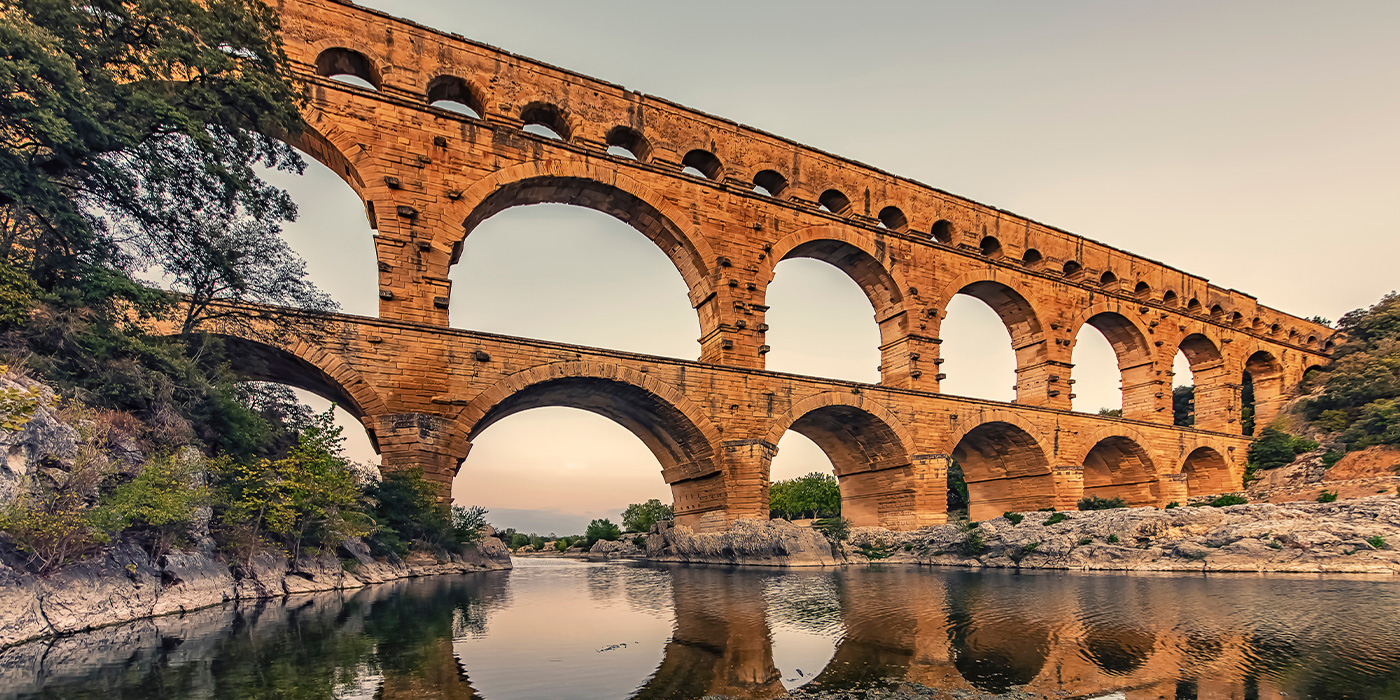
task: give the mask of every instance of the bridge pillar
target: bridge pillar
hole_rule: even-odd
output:
[[[1224,360],[1217,360],[1191,368],[1195,382],[1194,396],[1195,418],[1194,428],[1238,434],[1242,431],[1239,421],[1240,386],[1238,380],[1232,381]]]
[[[702,332],[700,362],[762,370],[768,347],[765,343],[767,305],[763,304],[762,292],[749,289],[749,284],[741,281],[738,277],[727,277],[731,268],[720,268],[720,279],[714,291],[700,289],[692,290],[692,302],[698,314]]]
[[[385,473],[420,468],[425,479],[439,485],[439,499],[450,500],[452,480],[471,448],[467,435],[454,420],[428,414],[414,413],[396,413],[374,417],[375,431],[382,459],[381,471]]]
[[[880,368],[881,384],[897,388],[934,392],[939,391],[939,383],[944,376],[941,372],[940,339],[913,333],[906,333],[895,337],[881,345],[881,363]]]
[[[427,203],[402,198],[377,197],[366,199],[377,233],[374,239],[378,259],[379,277],[380,317],[390,319],[440,326],[448,326],[448,308],[451,286],[448,276],[453,256],[453,246],[444,242],[451,237],[436,235],[435,228],[443,228],[447,223],[431,220]]]
[[[727,520],[744,519],[768,520],[769,516],[770,463],[777,452],[777,446],[765,440],[747,439],[725,441],[723,445],[724,461],[728,472],[727,507]]]
[[[1053,507],[1059,511],[1078,511],[1078,501],[1084,496],[1084,465],[1063,465],[1053,467],[1054,495]]]
[[[1046,360],[1029,363],[1021,363],[1022,349],[1017,348],[1018,361],[1015,403],[1066,410],[1071,408],[1073,386],[1070,382],[1072,364],[1066,361]],[[1041,340],[1037,345],[1044,344]]]
[[[1170,388],[1159,374],[1155,362],[1149,361],[1132,366],[1120,368],[1122,387],[1122,409],[1124,418],[1166,424],[1172,424]]]
[[[1160,506],[1175,502],[1184,506],[1187,502],[1189,497],[1188,476],[1183,473],[1176,474],[1163,474],[1159,476],[1157,491]]]

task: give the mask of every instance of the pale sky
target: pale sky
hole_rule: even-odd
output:
[[[743,2],[712,0],[702,3],[379,0],[366,5],[763,129],[1179,267],[1291,313],[1336,318],[1400,286],[1400,232],[1389,209],[1400,188],[1400,2],[1042,2]],[[661,252],[631,228],[594,211],[546,205],[505,211],[474,230],[453,273],[452,326],[692,359],[698,357],[698,323],[679,275]],[[498,525],[562,533],[645,498],[671,499],[655,460],[635,437],[606,419],[571,409],[543,408],[512,416],[481,434],[453,487],[457,502],[486,505]],[[793,259],[780,264],[769,294],[769,369],[874,382],[879,358],[871,306],[852,281],[821,262]],[[314,162],[302,178],[275,177],[298,201],[303,216],[287,233],[316,280],[352,314],[377,314],[373,235],[351,190]],[[1010,400],[1014,365],[1006,331],[981,301],[959,298],[942,328],[946,393]],[[1075,347],[1077,411],[1120,406],[1117,371],[1107,342],[1090,327]],[[808,440],[791,433],[781,442],[774,479],[831,467]],[[355,457],[372,457],[361,431],[351,437]]]

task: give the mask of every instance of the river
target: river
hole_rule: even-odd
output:
[[[354,591],[217,607],[179,616],[137,622],[0,651],[0,698],[135,700],[292,698],[541,700],[645,698],[691,700],[714,694],[758,699],[780,696],[787,687],[832,690],[915,682],[929,687],[1003,692],[1014,687],[1055,697],[1198,698],[1400,698],[1400,582],[1390,578],[1292,576],[1030,573],[879,567],[813,571],[667,567],[526,558],[512,571],[402,581]]]

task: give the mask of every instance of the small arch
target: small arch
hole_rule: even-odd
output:
[[[1002,252],[1002,246],[999,240],[992,236],[986,236],[980,241],[979,246],[980,251],[983,256],[991,258],[996,258],[1001,256]]]
[[[1300,336],[1299,330],[1295,329],[1290,329],[1288,336],[1288,342],[1296,344]]]
[[[1323,346],[1325,351],[1332,351],[1335,347],[1335,341],[1332,339],[1328,339]]]
[[[1188,301],[1186,309],[1188,313],[1199,313],[1203,307],[1201,303],[1197,298],[1193,298]]]
[[[608,154],[642,162],[647,162],[651,154],[651,146],[645,137],[638,131],[626,126],[616,126],[607,133],[605,140]]]
[[[718,179],[722,171],[721,162],[715,154],[703,149],[694,149],[685,154],[682,160],[682,173],[710,180]]]
[[[484,112],[482,100],[464,79],[451,75],[442,75],[432,79],[428,84],[426,89],[427,101],[429,105],[468,116],[480,120]]]
[[[887,206],[880,211],[878,215],[879,222],[883,227],[893,231],[902,231],[906,229],[908,224],[908,220],[905,214],[897,206]]]
[[[1139,281],[1134,288],[1134,295],[1141,299],[1148,299],[1151,295],[1151,288],[1149,284],[1144,281]]]
[[[818,205],[824,210],[834,214],[846,214],[850,208],[850,200],[842,193],[835,189],[828,189],[821,194],[818,198]]]
[[[1317,337],[1310,335],[1307,339],[1306,344],[1310,346],[1315,346],[1317,342]]]
[[[757,173],[754,177],[755,192],[774,198],[781,198],[788,186],[787,179],[775,170],[766,169]]]
[[[1161,303],[1165,306],[1173,307],[1179,305],[1179,298],[1176,292],[1167,289],[1162,296]]]
[[[1257,332],[1262,332],[1264,328],[1263,320],[1259,317],[1254,317],[1251,321],[1250,325],[1251,329]]]
[[[1100,277],[1099,282],[1101,287],[1109,287],[1115,284],[1118,280],[1117,276],[1111,271],[1105,271]]]
[[[1043,256],[1037,249],[1031,248],[1025,251],[1022,258],[1022,264],[1028,269],[1035,270],[1043,260]]]
[[[316,63],[317,75],[334,79],[353,85],[360,86],[356,82],[339,79],[348,76],[363,81],[369,89],[377,90],[381,88],[382,80],[380,71],[366,55],[358,51],[341,47],[332,47],[324,50],[317,56]]]
[[[1233,482],[1228,463],[1220,453],[1212,447],[1200,446],[1191,451],[1183,461],[1180,473],[1187,475],[1188,495],[1193,496],[1230,492],[1236,490],[1238,485]]]
[[[953,226],[951,222],[941,219],[934,223],[931,229],[931,235],[934,241],[947,245],[952,243],[953,239]]]
[[[529,103],[521,111],[520,118],[524,124],[524,130],[529,133],[557,140],[568,141],[571,134],[566,117],[562,109],[551,103],[537,101]]]
[[[1072,279],[1081,273],[1084,267],[1078,262],[1074,260],[1069,260],[1064,263],[1062,267],[1062,273],[1064,277]]]
[[[1055,502],[1055,485],[1044,450],[1025,429],[1005,420],[995,420],[981,424],[959,436],[952,454],[961,467],[969,492],[969,519],[975,521],[987,520],[1007,511],[1020,512],[1053,506]]]
[[[1281,326],[1276,323],[1270,325],[1268,332],[1271,336],[1277,336],[1281,330]]]
[[[1224,311],[1222,305],[1217,304],[1210,307],[1210,315],[1212,318],[1221,319],[1223,316]]]
[[[1122,498],[1131,507],[1156,505],[1158,499],[1156,485],[1156,471],[1149,456],[1139,443],[1125,436],[1110,436],[1098,441],[1085,456],[1083,462],[1083,492],[1085,497]]]
[[[1231,325],[1238,326],[1243,323],[1243,315],[1239,312],[1234,312],[1231,316],[1229,321]]]

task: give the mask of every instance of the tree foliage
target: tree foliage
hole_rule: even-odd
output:
[[[622,514],[622,522],[624,529],[630,532],[649,532],[652,526],[657,522],[674,518],[673,506],[669,504],[664,504],[658,499],[651,499],[643,503],[629,504]]]
[[[770,487],[770,513],[772,517],[779,517],[787,519],[810,518],[833,518],[841,515],[841,501],[838,483],[834,475],[818,472],[814,472],[804,476],[789,480],[774,482]]]
[[[1296,456],[1317,448],[1318,443],[1303,436],[1296,436],[1272,427],[1266,427],[1250,446],[1247,455],[1248,464],[1255,469],[1272,469],[1292,463]]]
[[[590,523],[585,532],[584,536],[587,540],[590,546],[600,540],[617,541],[621,536],[621,529],[615,524],[608,519],[594,519]]]
[[[1195,422],[1194,393],[1194,385],[1174,386],[1172,394],[1173,424],[1177,426],[1194,426]]]
[[[1334,359],[1320,376],[1311,374],[1305,383],[1320,387],[1320,392],[1306,404],[1306,413],[1313,426],[1338,437],[1352,450],[1382,444],[1400,444],[1400,409],[1396,406],[1400,397],[1400,296],[1392,291],[1370,308],[1356,310],[1342,316],[1337,327],[1347,335],[1347,340],[1334,351]]]
[[[199,463],[172,455],[155,460],[145,465],[132,480],[119,486],[104,499],[96,515],[106,530],[116,533],[125,530],[135,531],[147,538],[147,550],[154,563],[174,546],[185,542],[198,510],[210,504],[210,491],[203,483],[203,476],[195,467]]]

